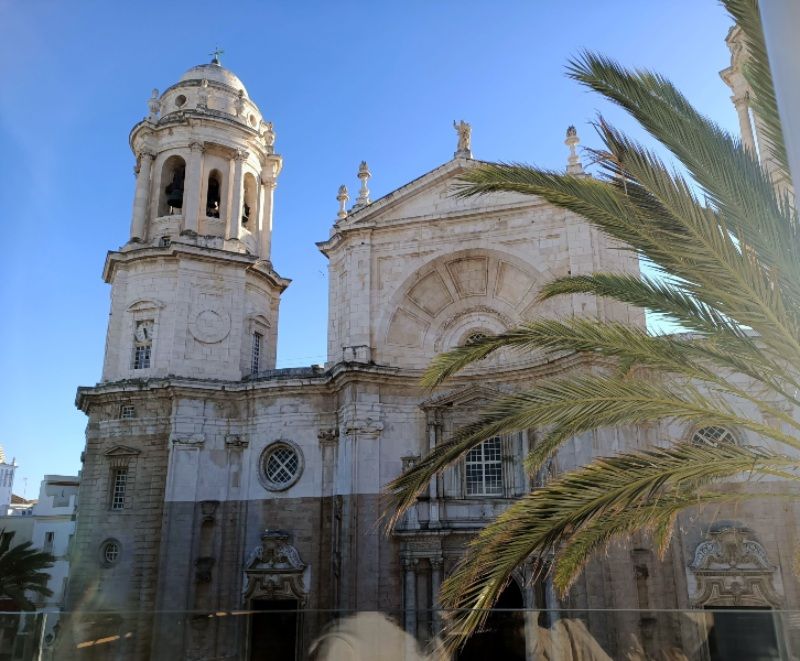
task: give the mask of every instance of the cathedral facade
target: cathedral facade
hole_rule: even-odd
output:
[[[585,358],[503,355],[483,361],[430,394],[418,386],[421,373],[436,353],[539,316],[582,316],[644,325],[640,311],[582,295],[537,302],[540,285],[557,276],[602,271],[638,273],[638,261],[575,215],[535,198],[507,193],[463,200],[452,195],[454,182],[474,165],[468,125],[459,122],[455,157],[381,199],[370,200],[366,162],[359,169],[361,188],[351,207],[347,190],[339,189],[340,210],[328,239],[317,244],[329,261],[328,361],[323,365],[275,370],[279,302],[290,281],[275,272],[270,258],[274,192],[282,165],[272,125],[265,121],[240,80],[216,61],[188,70],[177,83],[149,100],[149,114],[130,134],[137,174],[129,241],[106,258],[103,277],[111,287],[111,309],[101,383],[78,390],[77,406],[89,416],[67,608],[71,613],[64,658],[186,659],[301,659],[335,612],[382,611],[422,643],[434,638],[441,626],[437,591],[473,534],[545,476],[526,474],[521,459],[537,440],[537,431],[489,439],[436,481],[394,532],[387,535],[379,524],[382,488],[467,420],[492,397],[564,371],[598,369]],[[536,628],[552,626],[559,609],[578,609],[594,639],[614,658],[634,636],[648,655],[664,648],[698,648],[678,616],[658,619],[656,610],[746,606],[768,608],[797,607],[799,586],[791,571],[791,549],[797,538],[797,509],[754,504],[750,511],[688,517],[663,561],[643,538],[618,546],[593,562],[565,600],[523,565],[504,596],[506,606],[548,611],[536,621],[525,620],[518,646],[504,658],[535,658]],[[574,439],[547,469],[552,474],[575,468],[595,456],[683,437],[705,442],[748,442],[738,430],[686,428],[670,422],[645,427],[603,430]],[[568,132],[569,172],[585,177],[573,149],[578,137]],[[91,643],[120,631],[110,648]],[[601,609],[636,609],[613,615]]]

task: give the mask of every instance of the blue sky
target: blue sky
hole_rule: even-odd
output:
[[[266,117],[274,122],[284,165],[277,192],[272,260],[279,273],[294,280],[280,304],[279,367],[324,362],[327,303],[326,263],[313,244],[327,237],[336,212],[336,188],[343,182],[355,191],[357,163],[366,158],[374,175],[370,183],[373,200],[449,159],[455,148],[454,118],[472,122],[474,156],[488,160],[525,161],[548,167],[565,166],[564,132],[568,124],[576,124],[586,146],[594,141],[588,123],[598,111],[642,137],[620,113],[564,76],[566,59],[584,49],[598,50],[630,65],[656,69],[668,75],[705,112],[733,131],[736,118],[718,71],[729,64],[724,39],[730,21],[714,0],[630,1],[536,1],[270,2],[82,2],[0,0],[0,82],[0,168],[3,246],[0,267],[0,443],[19,464],[15,491],[34,497],[43,474],[78,472],[86,419],[73,405],[77,385],[93,385],[100,377],[110,293],[100,276],[105,254],[127,240],[134,182],[128,132],[144,116],[151,89],[169,87],[189,67],[209,60],[208,54],[217,44],[226,51],[221,61],[241,78]]]

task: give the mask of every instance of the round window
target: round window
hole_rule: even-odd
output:
[[[186,104],[187,100],[186,96],[182,95],[178,95],[175,99],[175,106],[179,108],[184,106]]]
[[[266,488],[275,491],[279,491],[287,489],[297,482],[302,472],[303,466],[302,453],[296,445],[287,441],[279,441],[268,446],[261,455],[259,477]]]
[[[731,431],[723,427],[717,426],[709,426],[698,429],[694,432],[691,439],[692,443],[698,445],[706,445],[714,447],[725,444],[732,445],[737,444],[736,439]]]
[[[103,542],[101,546],[101,563],[105,566],[110,566],[116,564],[120,555],[120,545],[118,541],[110,539]]]

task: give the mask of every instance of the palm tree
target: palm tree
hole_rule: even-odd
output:
[[[16,533],[0,530],[0,599],[4,598],[12,600],[17,608],[24,610],[34,610],[35,604],[26,597],[26,592],[32,592],[41,597],[47,597],[53,594],[47,586],[49,575],[44,571],[53,566],[54,558],[51,554],[34,549],[29,541],[13,546],[10,545]]]
[[[757,446],[701,445],[668,439],[655,448],[603,458],[553,479],[520,499],[476,536],[461,564],[441,588],[443,607],[461,610],[450,621],[451,646],[481,625],[515,568],[526,559],[555,554],[550,569],[555,587],[564,595],[593,553],[636,531],[649,531],[662,555],[668,546],[677,514],[688,507],[783,495],[759,491],[758,478],[778,478],[784,486],[800,481],[800,424],[791,413],[800,403],[800,227],[792,197],[777,190],[755,154],[701,113],[663,76],[642,70],[629,70],[602,56],[587,52],[569,63],[568,75],[625,109],[681,163],[681,172],[600,118],[595,126],[604,147],[593,152],[601,174],[595,178],[566,175],[516,164],[484,164],[465,174],[458,195],[471,196],[503,191],[534,195],[578,214],[651,264],[656,276],[609,273],[561,277],[544,285],[540,299],[579,293],[605,297],[661,315],[689,331],[683,334],[655,334],[631,325],[587,319],[537,320],[496,336],[484,337],[435,358],[422,380],[431,389],[465,367],[500,349],[583,355],[606,366],[541,381],[534,388],[499,398],[477,419],[388,486],[391,525],[413,504],[435,475],[463,458],[472,447],[489,437],[533,428],[545,431],[526,460],[528,471],[537,471],[568,439],[597,428],[675,420],[695,425],[738,427],[761,439]],[[790,177],[756,0],[723,0],[745,35],[750,56],[748,76],[755,93],[754,106],[766,130],[767,145],[781,176]]]

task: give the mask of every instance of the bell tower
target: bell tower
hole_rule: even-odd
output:
[[[221,66],[216,52],[211,63],[193,67],[160,95],[156,89],[148,101],[149,115],[132,129],[129,142],[136,158],[136,181],[129,240],[121,249],[108,253],[103,278],[113,287],[103,375],[103,381],[171,376],[238,380],[250,374],[275,367],[279,297],[290,281],[280,277],[272,268],[270,253],[274,191],[283,160],[274,150],[275,134],[237,76]]]

